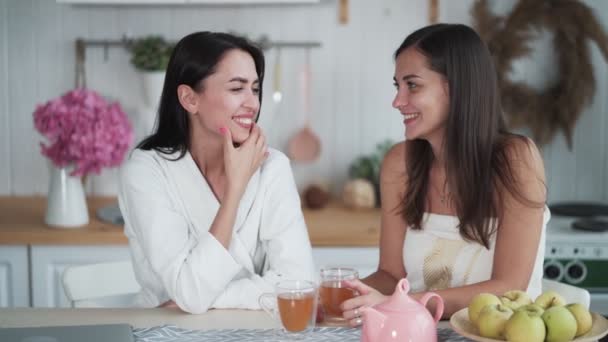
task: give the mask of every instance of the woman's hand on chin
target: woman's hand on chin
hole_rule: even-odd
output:
[[[238,147],[234,147],[230,130],[225,127],[220,128],[220,131],[224,137],[224,144],[223,149],[225,170],[228,184],[227,190],[229,195],[242,196],[252,176],[262,163],[268,156],[268,149],[265,137],[258,125],[254,124],[250,134],[246,140]]]

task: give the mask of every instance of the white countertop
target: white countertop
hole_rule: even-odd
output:
[[[110,324],[126,323],[131,325],[135,328],[141,328],[158,326],[170,324],[187,329],[207,330],[212,329],[268,329],[276,327],[275,322],[264,311],[242,310],[211,310],[206,313],[198,315],[187,314],[177,309],[171,308],[137,309],[86,309],[82,308],[74,309],[39,308],[0,308],[0,327],[52,326],[69,325]],[[449,328],[449,323],[445,321],[440,321],[438,328]]]

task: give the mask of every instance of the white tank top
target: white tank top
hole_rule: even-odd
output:
[[[459,219],[455,216],[425,213],[423,217],[421,230],[407,229],[403,252],[404,262],[412,292],[433,291],[448,288],[457,287],[489,280],[491,276],[495,246],[496,234],[491,237],[489,250],[476,242],[468,242],[462,238],[458,229]],[[545,239],[546,225],[550,218],[550,210],[545,206],[541,237],[530,281],[528,285],[527,293],[534,298],[542,293],[543,264],[545,251]]]

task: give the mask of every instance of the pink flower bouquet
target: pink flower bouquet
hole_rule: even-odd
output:
[[[48,144],[41,143],[42,154],[50,159],[58,168],[74,164],[73,176],[83,176],[93,172],[99,174],[102,168],[119,166],[133,141],[134,135],[130,121],[117,102],[109,104],[96,92],[86,89],[76,89],[37,107],[33,114],[35,128],[48,140]]]

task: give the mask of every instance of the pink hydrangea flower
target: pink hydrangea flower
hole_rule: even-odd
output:
[[[133,141],[134,135],[130,121],[118,103],[109,104],[98,94],[91,90],[81,88],[70,91],[58,98],[53,99],[42,105],[38,105],[33,114],[35,128],[47,139],[48,143],[41,143],[41,153],[59,167],[74,165],[73,176],[82,176],[92,173],[99,174],[102,168],[120,166]]]

